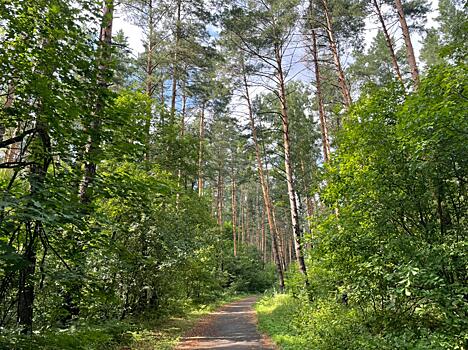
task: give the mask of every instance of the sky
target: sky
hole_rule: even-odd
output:
[[[129,22],[122,10],[118,11],[114,20],[114,26],[113,30],[116,32],[122,29],[128,39],[129,44],[130,48],[134,54],[136,54],[143,51],[143,45],[142,43],[143,37],[141,29],[134,25]]]

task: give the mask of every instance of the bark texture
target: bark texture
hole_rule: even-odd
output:
[[[322,0],[326,22],[326,31],[331,53],[332,53],[334,64],[337,72],[338,78],[338,82],[343,98],[343,103],[347,109],[351,106],[352,102],[350,91],[345,76],[338,50],[337,42],[335,37],[332,18],[327,0]]]
[[[374,8],[381,24],[382,30],[383,31],[386,42],[392,61],[392,65],[395,71],[396,77],[397,75],[398,80],[403,81],[400,69],[392,39],[388,31],[388,29],[381,11],[381,8],[377,1],[378,0],[372,0]]]
[[[282,56],[281,47],[275,44],[275,55],[277,66],[278,91],[281,107],[281,112],[283,135],[284,157],[285,170],[287,183],[288,194],[290,206],[291,222],[295,246],[296,259],[299,267],[299,271],[302,273],[306,287],[309,285],[302,244],[301,234],[302,235],[296,192],[294,182],[293,168],[291,154],[291,145],[289,125],[289,120],[286,89],[285,82],[285,78],[282,65]]]
[[[405,44],[406,47],[407,59],[411,72],[412,79],[416,87],[418,86],[419,82],[419,72],[415,55],[410,35],[408,26],[406,20],[403,7],[401,0],[395,0],[395,4],[397,11],[399,19],[400,24],[402,31]]]

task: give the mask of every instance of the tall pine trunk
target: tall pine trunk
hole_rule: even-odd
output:
[[[397,11],[402,32],[406,48],[407,59],[411,72],[412,79],[416,87],[418,86],[419,82],[419,71],[417,65],[416,58],[413,47],[409,31],[404,12],[403,7],[401,0],[395,0],[395,4]]]
[[[306,289],[309,286],[307,270],[303,253],[302,240],[302,235],[296,192],[294,182],[294,178],[291,151],[290,130],[285,79],[282,64],[282,55],[281,48],[277,45],[275,45],[275,57],[277,65],[278,92],[281,108],[281,114],[283,134],[284,158],[285,171],[286,176],[289,202],[290,206],[291,222],[293,233],[297,263],[298,263],[299,270],[303,276]]]
[[[222,167],[218,170],[217,189],[216,203],[217,211],[217,222],[220,229],[222,228],[223,222],[223,215],[224,193],[224,177],[222,171]]]
[[[146,95],[152,100],[155,89],[153,74],[155,66],[153,60],[153,52],[155,48],[153,40],[154,32],[154,19],[153,0],[148,0],[148,45],[147,49],[146,74]],[[146,148],[145,159],[149,161],[150,155],[150,139],[151,123],[152,115],[151,108],[148,117],[145,123],[145,134]]]
[[[204,179],[203,178],[204,174],[203,167],[204,147],[205,123],[205,103],[203,103],[201,112],[199,120],[199,139],[198,162],[198,193],[199,197],[203,196]]]
[[[392,60],[392,64],[395,71],[396,77],[397,75],[398,80],[403,81],[399,65],[395,51],[392,38],[391,37],[389,33],[383,16],[381,10],[381,8],[378,3],[377,0],[372,0],[377,15],[381,24],[382,30],[383,31],[387,46]]]
[[[172,85],[171,108],[171,115],[173,119],[175,117],[176,109],[177,88],[178,74],[178,68],[177,70],[178,62],[178,56],[179,44],[181,37],[181,4],[182,0],[177,0],[177,12],[175,40],[174,58],[173,67]]]
[[[338,77],[338,82],[343,98],[343,103],[347,109],[351,106],[352,102],[350,91],[345,76],[344,71],[342,67],[341,60],[339,55],[337,43],[334,32],[332,16],[329,10],[328,1],[326,0],[322,0],[326,22],[326,30],[327,36],[329,43],[330,50],[332,54],[335,67]],[[340,122],[338,122],[338,126],[340,127]]]
[[[315,73],[316,89],[316,96],[318,101],[319,109],[319,116],[321,129],[322,141],[322,145],[324,161],[328,162],[330,158],[330,144],[328,132],[328,127],[325,112],[323,97],[321,81],[320,69],[319,60],[319,55],[317,43],[317,39],[315,30],[312,30],[312,52],[314,64]]]
[[[235,175],[232,176],[231,193],[231,203],[232,223],[233,245],[233,255],[237,257],[237,194],[236,179]]]

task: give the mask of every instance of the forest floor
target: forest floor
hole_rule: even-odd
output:
[[[225,305],[201,320],[188,332],[187,332],[175,350],[192,350],[196,349],[201,350],[205,349],[248,350],[274,350],[276,349],[272,342],[265,336],[261,335],[257,330],[257,319],[253,306],[258,298],[255,297],[250,297]]]

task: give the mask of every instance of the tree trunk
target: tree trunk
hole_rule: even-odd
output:
[[[256,246],[258,250],[258,251],[262,252],[262,230],[261,223],[263,219],[264,221],[265,215],[265,214],[262,209],[262,206],[260,206],[259,184],[257,182],[256,187],[256,194],[255,198],[256,212],[256,219],[255,240]]]
[[[88,142],[86,146],[85,153],[84,175],[79,188],[79,198],[81,203],[85,205],[89,204],[92,200],[93,195],[92,184],[96,176],[97,165],[101,143],[102,114],[105,107],[105,92],[108,88],[111,76],[110,71],[110,67],[112,59],[112,31],[114,16],[114,0],[105,0],[103,4],[103,15],[100,29],[99,42],[98,71],[97,82],[98,88],[94,112],[90,124],[87,129],[88,137]],[[77,304],[74,303],[72,293],[79,295],[82,287],[80,281],[72,283],[65,292],[64,299],[64,307],[68,314],[61,320],[66,323],[79,314],[80,310]],[[77,242],[76,247],[76,254],[83,255],[82,246],[81,242]],[[79,263],[75,268],[79,269]]]
[[[23,255],[26,265],[20,272],[18,290],[17,319],[17,323],[21,328],[21,332],[27,334],[31,334],[33,323],[33,309],[35,293],[34,282],[34,278],[36,263],[36,247],[38,239],[42,229],[42,223],[38,220],[34,222],[34,229],[31,222],[26,223],[26,235],[25,250]],[[36,153],[34,150],[30,157],[36,161],[31,167],[29,179],[31,198],[33,199],[40,194],[45,182],[48,169],[52,161],[51,154],[51,140],[46,126],[41,121],[37,121],[36,130],[42,144],[42,149]],[[42,164],[38,163],[42,160]],[[38,159],[35,159],[36,155]]]
[[[149,0],[148,3],[148,44],[147,51],[146,74],[146,93],[150,100],[153,98],[154,91],[155,89],[153,75],[154,70],[153,57],[154,46],[153,43],[154,16],[153,9],[153,0]],[[150,157],[150,139],[151,123],[152,115],[151,110],[145,124],[146,152],[145,157],[148,161]]]
[[[7,109],[11,107],[13,105],[14,95],[15,88],[14,88],[13,84],[9,83],[8,86],[7,94],[4,105],[3,104],[3,109]],[[3,136],[5,135],[6,129],[5,125],[4,125],[0,123],[0,142],[4,141],[3,140]],[[5,155],[5,159],[7,158],[6,156],[7,152],[6,150]]]
[[[109,78],[109,66],[111,62],[112,36],[112,32],[114,9],[114,0],[105,0],[103,10],[103,18],[100,30],[100,35],[99,39],[100,47],[99,68],[98,81],[99,90],[94,113],[94,117],[90,124],[88,131],[89,133],[89,140],[86,149],[86,159],[83,179],[80,185],[79,195],[81,203],[88,203],[91,199],[91,195],[90,187],[96,175],[96,158],[100,145],[101,121],[101,115],[104,108],[104,104],[102,91],[108,88]]]
[[[21,152],[21,142],[15,142],[8,147],[5,153],[5,162],[8,163],[15,162],[17,158],[17,157]],[[13,138],[21,134],[22,129],[22,125],[19,121],[13,133]]]
[[[21,328],[21,332],[24,334],[32,334],[33,324],[33,308],[35,295],[34,278],[36,263],[36,248],[40,226],[40,222],[36,222],[33,230],[30,224],[26,225],[28,240],[24,254],[22,256],[27,265],[20,271],[19,279],[18,292],[17,317],[17,323]]]
[[[187,99],[186,84],[185,80],[182,80],[182,112],[180,130],[180,135],[182,138],[185,134],[185,128],[187,109]]]
[[[341,91],[343,98],[343,103],[347,109],[351,106],[352,102],[350,91],[348,87],[344,72],[339,55],[337,44],[334,34],[333,23],[329,9],[327,0],[323,0],[322,3],[324,8],[324,12],[326,20],[326,27],[327,37],[329,42],[330,48],[337,73],[338,77],[338,81]],[[338,126],[340,127],[340,122],[338,122]]]
[[[236,179],[234,175],[232,178],[231,206],[232,220],[233,247],[233,252],[234,256],[237,256],[237,203],[237,198]]]
[[[183,91],[182,100],[182,111],[179,136],[181,140],[184,137],[185,133],[185,129],[186,109],[187,97],[185,89],[185,81],[183,81],[182,86],[182,93]],[[177,169],[178,177],[178,184],[179,186],[183,185],[186,190],[187,188],[187,180],[185,175],[183,178],[182,170],[182,166],[180,163],[178,171]],[[179,192],[177,195],[177,206],[178,208],[180,194],[179,196]]]
[[[240,241],[242,245],[245,243],[245,217],[244,212],[245,214],[245,209],[244,198],[242,189],[241,188],[240,199],[240,211],[241,229],[241,237]]]
[[[216,196],[217,204],[217,222],[221,230],[223,223],[223,217],[224,189],[224,178],[222,172],[222,168],[220,168],[218,173],[217,190],[217,198]]]
[[[165,106],[165,87],[164,76],[161,80],[160,85],[160,96],[161,106]],[[161,124],[163,124],[162,121]]]
[[[261,250],[264,264],[265,263],[267,262],[267,248],[266,250],[267,245],[266,238],[265,219],[267,214],[266,212],[266,208],[264,207],[262,212],[261,227],[260,225],[261,235]],[[281,266],[281,265],[279,266],[280,268]],[[278,265],[277,268],[278,269]]]
[[[392,64],[398,79],[402,82],[404,82],[403,81],[399,65],[395,51],[392,39],[389,33],[384,19],[381,10],[381,8],[378,3],[377,0],[372,0],[373,4],[382,27],[382,30],[384,34],[387,46],[389,50],[392,61]]]
[[[321,80],[319,60],[319,55],[318,51],[316,34],[315,30],[312,30],[312,40],[313,44],[312,51],[314,64],[316,85],[316,96],[318,100],[319,108],[319,116],[321,129],[322,141],[322,145],[324,161],[328,162],[330,158],[330,144],[329,139],[328,130],[323,99]]]
[[[199,144],[198,167],[198,193],[199,197],[203,196],[204,191],[203,190],[204,183],[203,176],[204,176],[203,171],[204,144],[205,124],[205,103],[203,103],[199,122]]]
[[[244,220],[245,234],[243,242],[247,244],[248,242],[249,244],[250,232],[250,220],[249,215],[250,211],[249,204],[249,193],[248,189],[245,193],[244,210],[245,219]]]
[[[278,91],[280,102],[283,133],[284,159],[285,169],[290,207],[291,221],[294,239],[296,255],[299,270],[303,276],[306,289],[309,285],[306,266],[302,248],[301,235],[302,234],[297,203],[296,191],[295,190],[293,169],[291,157],[291,148],[288,111],[287,98],[284,73],[283,73],[281,48],[275,44],[275,56],[277,64],[277,76],[279,84]]]
[[[7,94],[5,102],[3,108],[5,110],[11,107],[13,103],[14,99],[14,88],[13,84],[10,83],[8,86]],[[6,131],[6,126],[0,123],[0,142],[2,141]],[[5,153],[5,159],[6,157],[6,151]]]
[[[401,0],[395,0],[395,4],[398,14],[399,20],[403,35],[405,43],[408,63],[411,71],[412,79],[416,87],[418,86],[419,82],[419,73],[417,65],[416,58],[413,47],[410,35],[408,26],[406,20]]]

